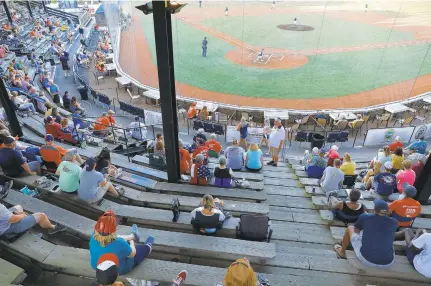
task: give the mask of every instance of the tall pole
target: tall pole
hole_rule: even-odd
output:
[[[42,2],[43,9],[45,13],[47,12],[46,9],[45,1],[42,0],[41,2]]]
[[[12,22],[12,18],[8,7],[6,2],[8,1],[2,1],[4,9],[6,13],[8,19],[11,24]]]
[[[23,133],[20,125],[16,116],[13,103],[10,99],[3,79],[0,79],[0,103],[1,105],[4,109],[9,122],[9,127],[11,135],[16,136],[22,137]]]
[[[32,18],[34,18],[32,9],[30,3],[30,1],[26,1],[26,5],[28,9],[29,13]]]
[[[152,1],[155,38],[157,61],[159,84],[160,99],[163,124],[163,130],[165,141],[165,145],[167,164],[167,173],[169,182],[177,182],[180,178],[179,158],[178,125],[176,99],[173,52],[172,41],[171,13],[166,10],[166,1]]]
[[[416,198],[422,205],[427,205],[431,195],[431,160],[429,159],[428,159],[423,169],[418,177],[416,178],[414,186],[415,186],[418,192]]]

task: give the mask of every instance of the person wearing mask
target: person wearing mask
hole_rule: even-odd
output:
[[[232,169],[235,170],[241,170],[244,164],[244,150],[242,147],[238,146],[238,141],[235,139],[233,139],[232,144],[232,146],[227,147],[225,151],[225,155],[227,159],[227,167]]]
[[[418,201],[414,199],[417,194],[417,189],[413,186],[405,183],[403,187],[403,195],[398,199],[389,204],[389,215],[398,221],[398,227],[410,227],[413,223],[415,218],[420,215],[421,209],[421,205]]]
[[[196,156],[195,161],[192,165],[191,168],[191,179],[190,184],[197,185],[207,185],[208,183],[208,179],[210,176],[210,172],[208,168],[204,163],[204,155],[200,154]]]
[[[396,188],[396,184],[397,184],[395,175],[391,172],[393,167],[391,162],[387,161],[384,165],[385,172],[380,172],[376,175],[374,177],[373,182],[373,186],[372,186],[375,192],[379,195],[385,197],[392,195]]]
[[[26,174],[34,176],[35,175],[40,174],[40,162],[36,161],[31,162],[27,162],[26,158],[22,154],[20,151],[16,150],[17,143],[14,137],[10,136],[3,139],[4,148],[0,148],[0,165],[4,174],[10,177],[18,177],[22,176]]]
[[[322,178],[320,180],[320,185],[322,189],[325,193],[328,193],[342,188],[342,186],[344,179],[344,174],[340,169],[341,164],[341,160],[339,159],[335,159],[334,162],[334,166],[330,166],[328,167],[324,170]]]
[[[245,157],[245,166],[248,170],[253,171],[260,171],[263,165],[263,152],[261,151],[256,143],[251,143]]]
[[[412,150],[416,150],[417,153],[424,154],[426,153],[427,143],[425,140],[424,136],[423,136],[418,139],[418,140],[413,142],[409,145],[406,148],[406,153],[408,154],[412,152]]]
[[[395,258],[393,244],[395,237],[395,233],[398,227],[397,221],[394,218],[388,217],[389,207],[385,201],[377,199],[378,200],[374,200],[374,213],[370,214],[365,213],[360,215],[354,226],[348,226],[343,237],[342,243],[341,245],[337,244],[334,247],[338,257],[342,258],[346,258],[345,252],[350,242],[358,259],[365,265],[370,267],[387,268],[392,266]]]
[[[414,185],[415,180],[416,176],[415,172],[411,169],[412,165],[410,161],[409,160],[405,160],[404,162],[403,160],[403,170],[399,170],[396,175],[397,187],[397,189],[399,193],[395,193],[390,196],[389,197],[390,200],[396,200],[400,194],[401,193],[403,193],[403,187],[406,183],[409,185]]]
[[[189,119],[193,119],[197,117],[197,107],[196,109],[197,102],[193,102],[189,108],[187,114],[187,118]]]
[[[217,135],[214,133],[213,132],[210,136],[209,140],[205,142],[205,146],[209,149],[209,152],[213,152],[214,153],[213,156],[216,157],[219,155],[222,149],[222,148],[221,144],[217,141]]]
[[[179,148],[180,168],[180,173],[183,174],[189,174],[190,172],[190,168],[192,164],[192,159],[190,154],[189,151],[184,148],[184,144],[182,140],[180,138],[179,140]]]
[[[85,169],[81,172],[80,177],[80,182],[78,190],[78,194],[79,198],[89,203],[98,203],[104,196],[108,192],[113,196],[118,198],[122,193],[117,191],[111,183],[105,178],[103,174],[95,170],[96,164],[97,162],[95,158],[88,158],[85,164]]]
[[[55,174],[59,177],[59,187],[63,192],[70,193],[74,193],[78,190],[79,184],[79,177],[82,170],[75,162],[76,156],[74,153],[69,151],[64,155],[63,160],[58,167]]]
[[[280,152],[283,146],[285,139],[285,130],[284,126],[281,124],[281,120],[282,119],[278,118],[274,120],[274,127],[270,135],[269,141],[270,145],[270,152],[272,156],[272,160],[266,164],[272,166],[276,167],[278,163],[279,155]]]
[[[350,154],[346,153],[345,152],[344,157],[343,164],[340,166],[340,170],[346,175],[355,175],[356,165],[354,161],[352,161]]]
[[[224,214],[222,209],[224,202],[218,199],[214,199],[211,195],[207,194],[202,198],[201,202],[201,206],[195,209],[191,213],[191,224],[200,232],[206,234],[214,234],[217,230],[217,229],[221,228],[226,218]],[[207,227],[200,227],[204,225]]]
[[[334,196],[330,196],[328,200],[329,209],[333,211],[335,218],[345,223],[353,223],[358,219],[361,214],[365,213],[366,209],[364,205],[358,202],[361,196],[361,192],[357,189],[352,189],[349,194],[349,201],[340,200]]]
[[[239,146],[244,146],[245,149],[247,149],[247,144],[248,130],[249,124],[245,118],[243,117],[242,116],[241,121],[237,126],[236,130],[239,131],[240,135]]]
[[[139,116],[134,117],[134,121],[130,123],[128,131],[129,136],[130,136],[135,139],[140,140],[145,140],[146,138],[147,133],[147,129],[144,123],[142,122],[141,121]]]
[[[34,104],[27,99],[22,99],[18,96],[18,92],[16,91],[12,91],[11,94],[11,100],[14,104],[18,110],[23,111],[30,111],[34,114],[37,114]]]
[[[394,154],[392,156],[392,164],[393,168],[392,172],[397,174],[398,170],[402,169],[403,165],[402,164],[404,160],[403,149],[399,147],[398,146],[395,150]]]
[[[224,156],[220,156],[219,161],[219,165],[215,167],[213,172],[215,180],[214,183],[215,186],[223,188],[228,188],[232,187],[232,183],[233,173],[232,169],[226,167],[226,159]]]
[[[131,233],[127,235],[117,235],[117,219],[115,213],[112,211],[107,211],[100,216],[94,228],[94,232],[90,239],[89,247],[90,255],[90,264],[92,269],[96,270],[101,261],[114,257],[118,264],[118,275],[124,275],[128,273],[135,267],[143,262],[146,257],[148,257],[152,250],[152,246],[155,240],[153,236],[150,236],[146,239],[144,244],[139,244],[140,240],[140,235],[138,227],[134,224],[131,228]]]

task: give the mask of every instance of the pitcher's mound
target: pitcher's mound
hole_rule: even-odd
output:
[[[297,31],[310,31],[314,30],[314,27],[309,26],[305,25],[296,24],[283,24],[281,25],[277,25],[277,28],[284,30]]]

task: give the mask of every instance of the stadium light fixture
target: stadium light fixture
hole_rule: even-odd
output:
[[[176,1],[165,1],[165,6],[167,10],[168,11],[172,14],[175,14],[180,12],[183,7],[187,5],[187,3],[180,3]],[[135,7],[139,10],[140,10],[146,15],[153,13],[153,6],[152,2],[147,2],[146,4]]]

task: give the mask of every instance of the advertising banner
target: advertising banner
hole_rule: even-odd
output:
[[[401,127],[399,128],[394,128],[372,129],[368,130],[364,144],[364,146],[381,146],[389,144],[393,142],[396,136],[400,136],[402,143],[408,143],[413,134],[415,127]]]
[[[426,139],[431,138],[431,123],[426,124],[422,125],[416,127],[416,128],[411,139],[411,141],[414,141],[418,139],[423,136]]]
[[[248,133],[247,142],[250,143],[259,143],[261,138],[263,134],[263,128],[251,127],[248,128]],[[240,132],[236,130],[237,126],[227,126],[226,135],[226,139],[228,143],[231,143],[233,139],[235,139],[239,140],[240,138]]]

